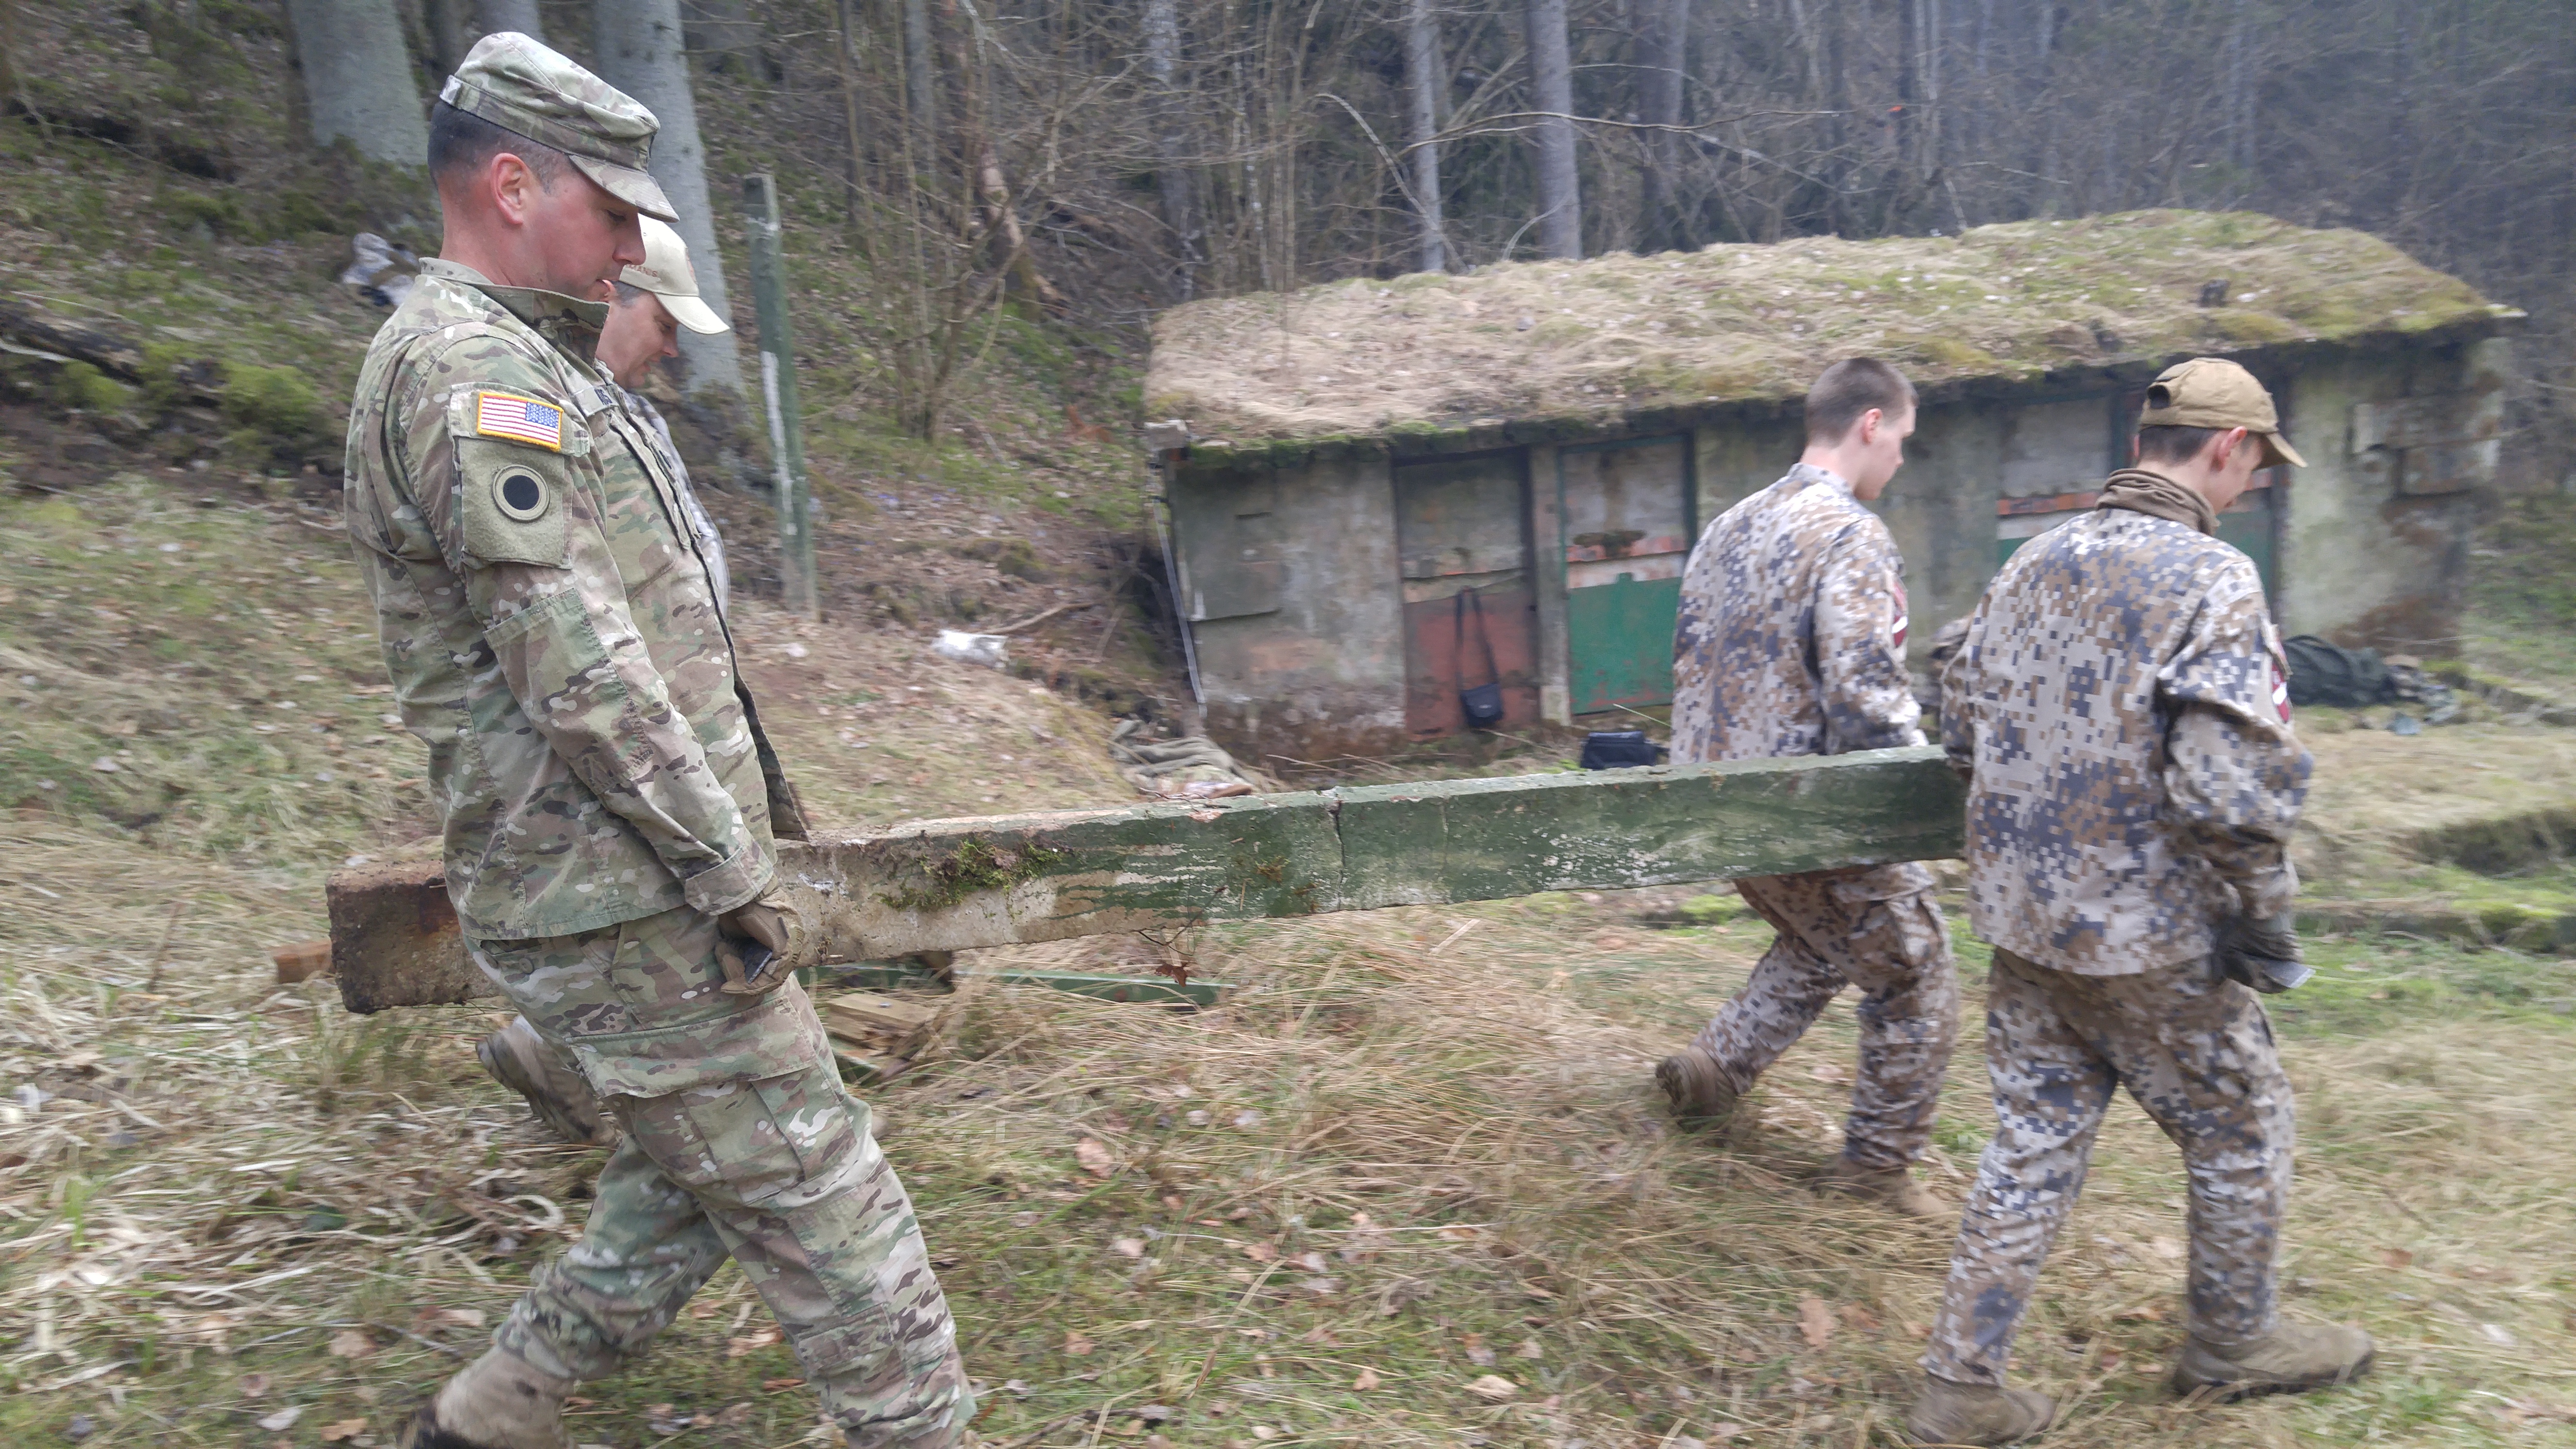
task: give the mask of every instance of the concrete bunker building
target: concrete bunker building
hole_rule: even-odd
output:
[[[2473,490],[2495,471],[2509,331],[2523,316],[2364,233],[2297,228],[2260,215],[2148,211],[1980,227],[1955,238],[1817,239],[1354,281],[1185,304],[1158,319],[1144,401],[1153,437],[1172,521],[1175,571],[1212,732],[1245,750],[1311,759],[1459,732],[1461,686],[1500,680],[1507,729],[1542,721],[1617,726],[1670,699],[1673,621],[1683,561],[1705,522],[1781,475],[1800,450],[1802,394],[1820,368],[1843,356],[1877,354],[1907,370],[1922,404],[1907,467],[1878,505],[1906,557],[1915,647],[1963,612],[2019,543],[2088,509],[2105,473],[2121,464],[2146,384],[2172,360],[2230,355],[2266,381],[2310,467],[2267,474],[2222,521],[2222,536],[2254,557],[2281,627],[2353,644],[2441,654],[2457,631]]]

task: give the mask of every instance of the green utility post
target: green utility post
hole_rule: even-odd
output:
[[[781,243],[781,221],[773,176],[757,173],[745,179],[744,194],[752,278],[759,331],[761,382],[775,468],[785,602],[791,610],[811,618],[820,612],[813,529],[813,507],[805,460]]]

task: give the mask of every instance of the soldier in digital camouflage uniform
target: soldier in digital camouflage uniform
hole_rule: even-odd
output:
[[[1945,675],[1941,716],[1946,753],[1968,779],[1967,838],[1974,928],[1995,946],[1986,1042],[1998,1121],[1966,1209],[1909,1430],[1920,1442],[2000,1444],[2046,1428],[2055,1408],[2044,1395],[2003,1385],[2011,1342],[2054,1234],[2075,1202],[2105,1108],[2123,1086],[2181,1149],[2189,1180],[2189,1338],[2172,1374],[2177,1391],[2225,1394],[2306,1389],[2347,1379],[2369,1366],[2372,1345],[2359,1330],[2288,1323],[2277,1315],[2276,1258],[2293,1163],[2293,1098],[2255,989],[2278,990],[2303,976],[2289,913],[2298,882],[2286,853],[2311,763],[2293,733],[2281,647],[2252,561],[2215,537],[2216,519],[2263,466],[2300,465],[2263,387],[2235,363],[2201,358],[2167,370],[2149,390],[2134,468],[2113,474],[2092,511],[2021,546],[1989,586]]]
[[[537,1273],[485,1355],[447,1382],[402,1430],[410,1449],[557,1449],[564,1394],[637,1353],[730,1255],[762,1294],[828,1410],[856,1444],[943,1447],[964,1438],[974,1403],[909,1201],[871,1136],[866,1109],[843,1093],[820,1023],[790,973],[817,953],[814,899],[780,878],[773,839],[803,826],[736,674],[733,648],[659,455],[588,360],[603,308],[578,300],[644,257],[636,214],[670,215],[644,165],[656,121],[633,101],[527,37],[504,33],[480,42],[445,87],[431,122],[431,163],[448,229],[442,251],[371,345],[350,418],[347,515],[405,721],[431,746],[431,787],[443,805],[448,888],[476,962],[546,1036],[564,1044],[626,1135],[601,1171],[583,1239]]]
[[[1867,508],[1899,469],[1916,410],[1911,385],[1886,363],[1856,358],[1828,368],[1806,398],[1807,451],[1784,478],[1725,512],[1703,532],[1686,567],[1678,615],[1672,753],[1676,763],[1840,753],[1924,744],[1905,660],[1907,613],[1902,560],[1884,523]],[[1926,1149],[1960,1010],[1953,955],[1928,868],[1913,862],[1738,880],[1736,890],[1778,933],[1744,990],[1656,1074],[1680,1114],[1722,1117],[1846,985],[1859,986],[1860,1057],[1843,1146],[1826,1184],[1919,1217],[1946,1219],[1951,1208],[1911,1179],[1909,1167]]]

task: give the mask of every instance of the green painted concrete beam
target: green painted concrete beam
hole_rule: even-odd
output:
[[[1811,758],[1375,786],[1221,800],[915,822],[888,831],[828,836],[782,847],[785,874],[813,893],[836,949],[847,957],[876,958],[1233,921],[1288,918],[1403,905],[1460,903],[1568,889],[1618,889],[1958,855],[1962,840],[1962,789],[1935,748]],[[435,863],[402,871],[374,866],[332,878],[334,966],[351,1010],[456,1001],[488,989],[464,963]]]

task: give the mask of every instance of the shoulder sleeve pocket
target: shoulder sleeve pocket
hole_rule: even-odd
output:
[[[455,437],[458,518],[465,552],[482,563],[520,563],[550,567],[562,567],[567,555],[566,494],[571,484],[563,457],[542,448],[475,437]]]

